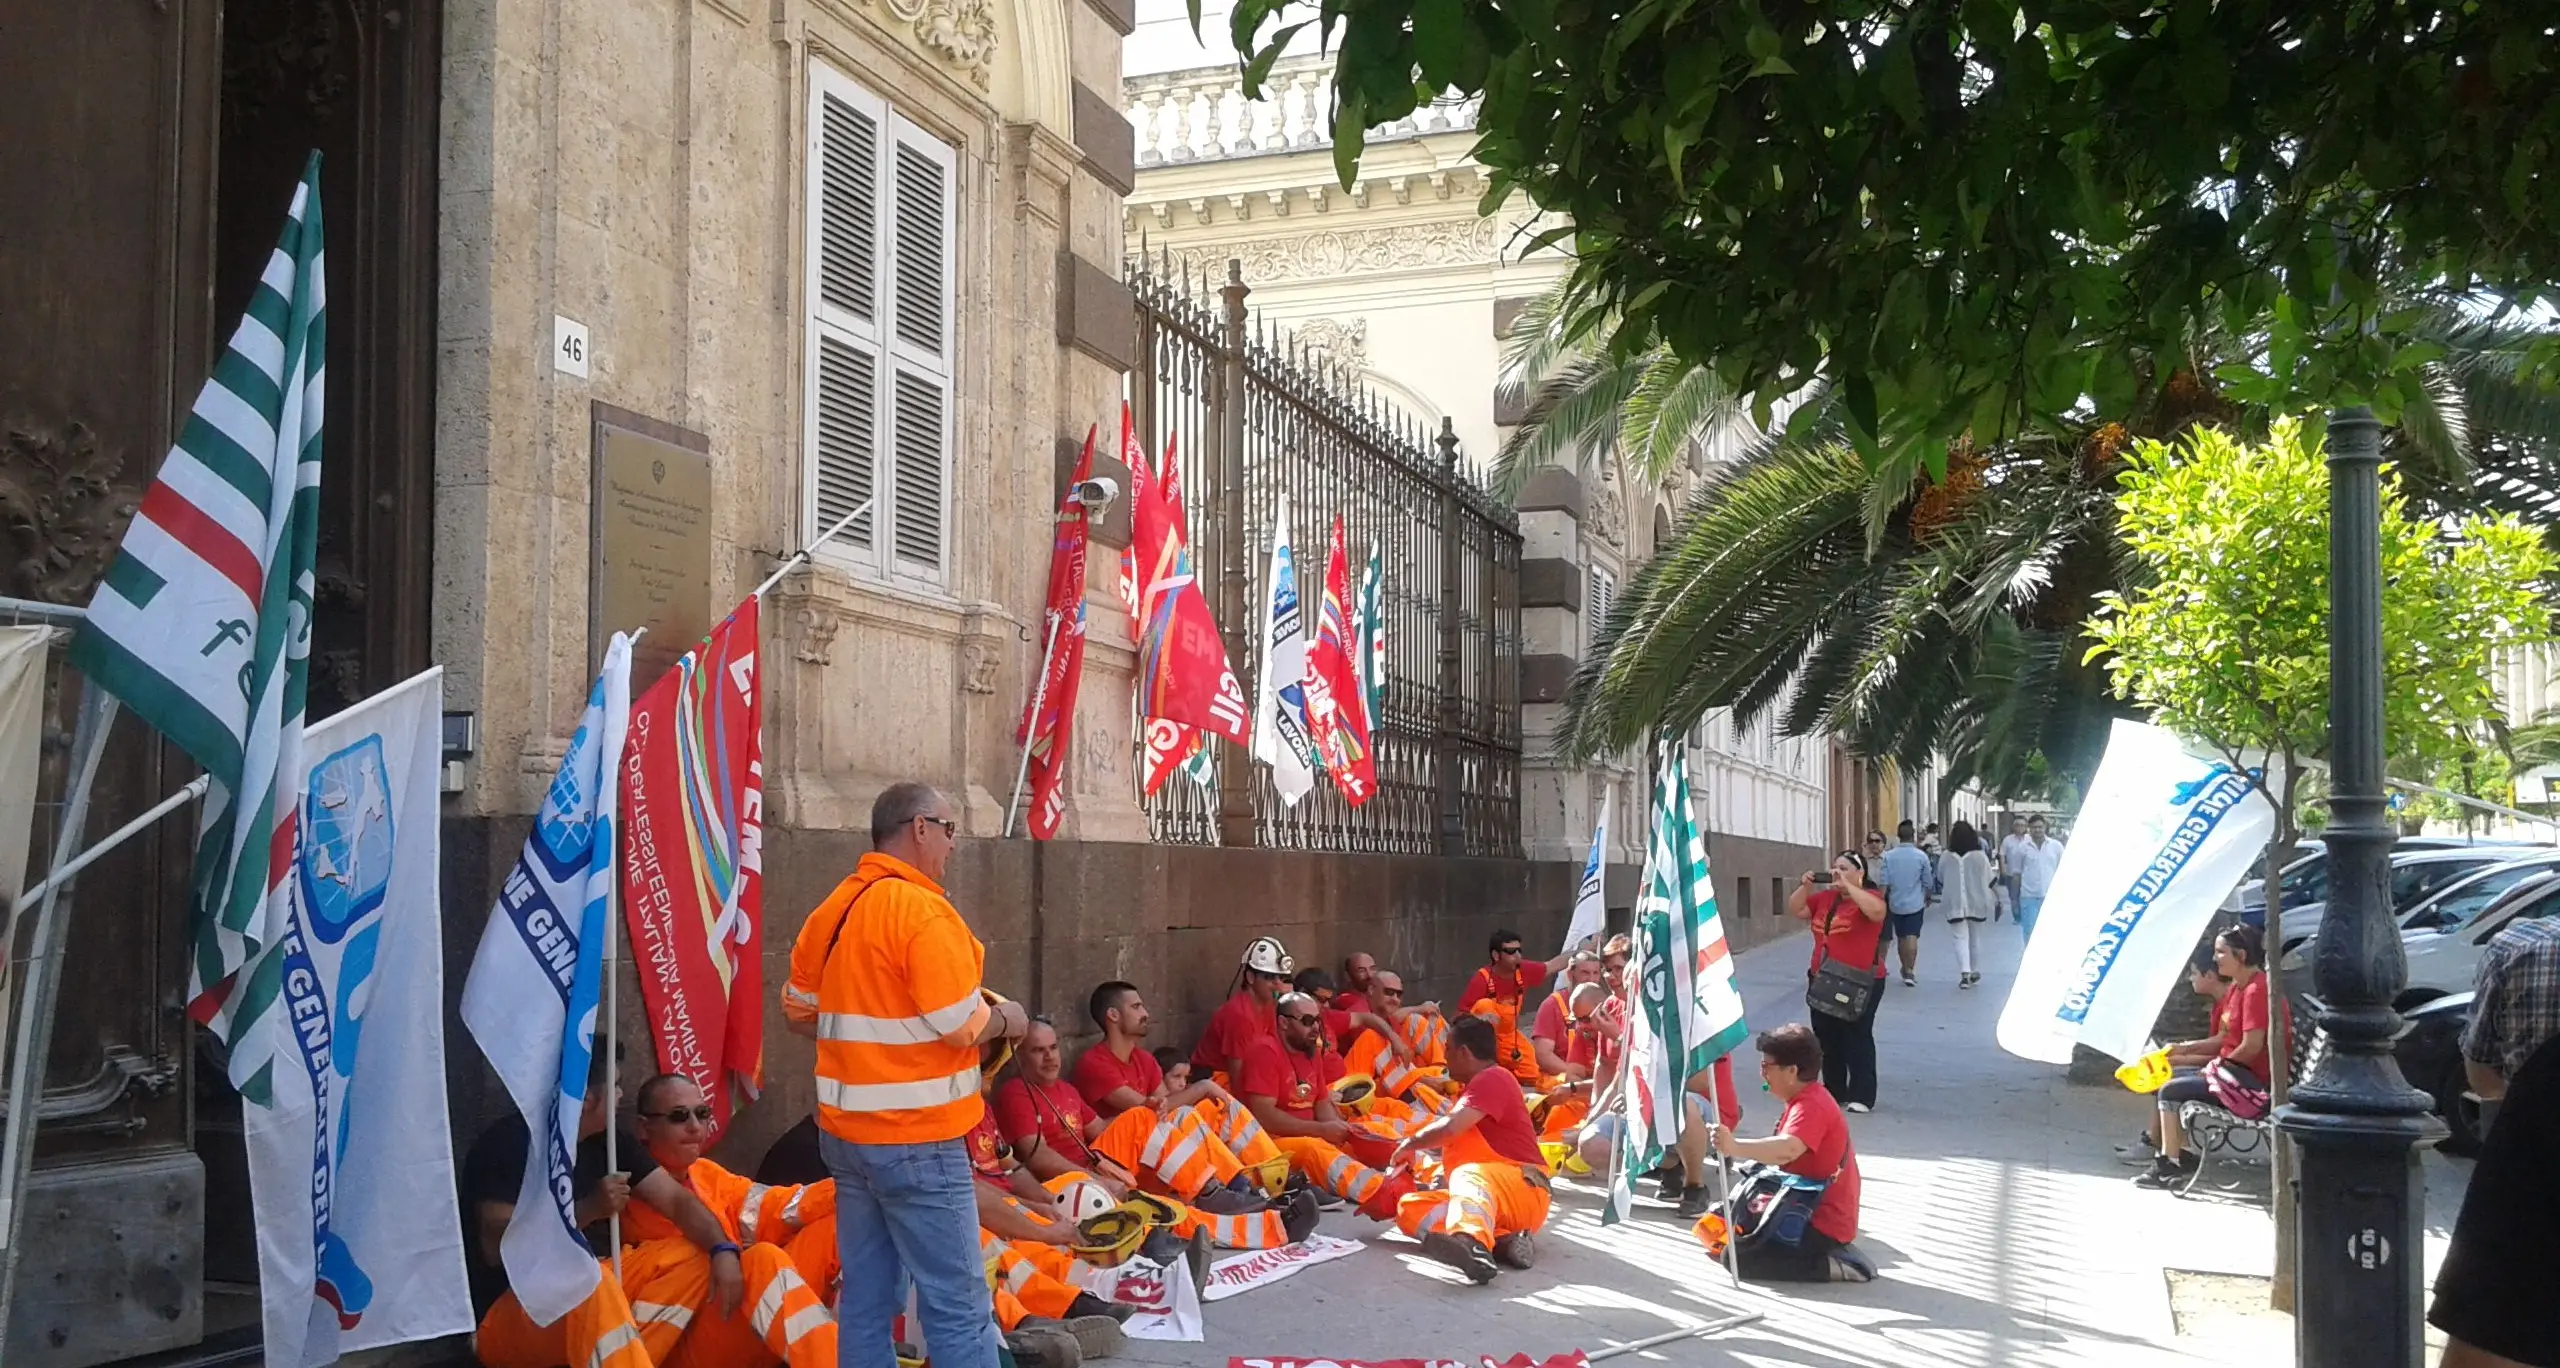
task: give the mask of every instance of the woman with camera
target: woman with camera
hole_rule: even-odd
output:
[[[1843,850],[1834,858],[1828,871],[1808,871],[1788,897],[1787,915],[1809,923],[1815,936],[1806,994],[1813,1030],[1821,1045],[1823,1082],[1849,1113],[1871,1112],[1878,1093],[1874,1024],[1885,981],[1883,930],[1889,913],[1885,897],[1867,885],[1868,862],[1856,852]]]

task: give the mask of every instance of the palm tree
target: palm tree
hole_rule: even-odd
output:
[[[2078,414],[1979,448],[1963,441],[1948,450],[1943,475],[1867,467],[1848,446],[1819,382],[1784,401],[1789,421],[1765,424],[1713,372],[1656,349],[1621,356],[1606,344],[1615,320],[1576,308],[1562,287],[1521,311],[1506,354],[1506,398],[1526,415],[1494,460],[1494,488],[1515,493],[1539,467],[1613,461],[1628,478],[1657,487],[1693,461],[1705,469],[1674,533],[1618,596],[1570,690],[1556,748],[1568,760],[1615,753],[1657,728],[1684,729],[1720,707],[1746,726],[1774,708],[1786,735],[1838,732],[1858,752],[1912,767],[1938,761],[1949,780],[2022,797],[2086,779],[2122,706],[2087,662],[2083,629],[2097,593],[2119,585],[2112,496],[2117,451],[2136,436],[2169,437],[2201,421],[2248,428],[2261,419],[2216,391],[2214,358],[2248,351],[2208,337],[2145,380],[2122,424]],[[2509,509],[2546,522],[2560,505],[2560,394],[2534,376],[2528,354],[2554,330],[2525,320],[2440,307],[2427,320],[2444,353],[2428,366],[2426,396],[2405,411],[2388,450],[2417,497],[2444,512]]]

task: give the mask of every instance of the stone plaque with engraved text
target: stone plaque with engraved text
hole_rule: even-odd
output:
[[[712,480],[707,437],[599,404],[594,417],[595,470],[592,493],[591,664],[598,663],[612,631],[648,629],[635,648],[631,689],[635,699],[705,635],[712,623]]]

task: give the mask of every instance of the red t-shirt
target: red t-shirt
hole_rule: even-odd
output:
[[[1078,1093],[1097,1114],[1116,1115],[1118,1110],[1106,1102],[1111,1093],[1124,1086],[1133,1089],[1143,1097],[1152,1097],[1163,1084],[1162,1068],[1150,1051],[1134,1047],[1130,1059],[1124,1062],[1113,1055],[1107,1044],[1095,1044],[1079,1057],[1072,1072],[1072,1080]]]
[[[1718,1120],[1729,1128],[1739,1126],[1742,1115],[1741,1099],[1735,1087],[1731,1055],[1718,1057],[1713,1066],[1711,1075]]]
[[[994,1112],[982,1108],[981,1118],[964,1137],[971,1167],[978,1177],[1001,1186],[1006,1182],[1007,1166],[1004,1160],[1004,1142]]]
[[[1277,1038],[1267,1036],[1255,1039],[1245,1052],[1239,1090],[1243,1096],[1271,1097],[1283,1111],[1302,1119],[1314,1119],[1317,1095],[1340,1077],[1344,1071],[1340,1055],[1326,1049],[1313,1056],[1284,1047]]]
[[[1498,983],[1490,965],[1478,968],[1470,978],[1460,1000],[1461,1010],[1472,1011],[1477,1003],[1486,998],[1495,998],[1515,1005],[1524,1000],[1526,993],[1545,983],[1549,975],[1548,966],[1542,961],[1528,961],[1524,959],[1513,974]]]
[[[1345,989],[1336,993],[1333,1002],[1334,1007],[1345,1012],[1373,1013],[1375,1010],[1366,994],[1358,991]]]
[[[1003,1136],[1015,1141],[1036,1132],[1044,1145],[1080,1167],[1092,1163],[1092,1154],[1084,1139],[1084,1129],[1098,1118],[1073,1086],[1063,1079],[1037,1086],[1018,1075],[1003,1082],[994,1094],[991,1107]]]
[[[2266,1031],[2269,1026],[2267,980],[2262,971],[2225,995],[2222,1040],[2218,1053],[2221,1058],[2231,1059],[2240,1047],[2246,1034],[2251,1031]],[[2262,1042],[2261,1053],[2255,1061],[2234,1061],[2262,1077],[2267,1073]]]
[[[1567,1047],[1565,1007],[1562,999],[1564,994],[1560,991],[1547,996],[1537,1011],[1531,1033],[1533,1038],[1546,1041],[1561,1053]]]
[[[1805,1152],[1783,1167],[1792,1174],[1830,1181],[1811,1220],[1814,1229],[1839,1242],[1853,1241],[1857,1234],[1861,1182],[1845,1116],[1826,1087],[1818,1083],[1808,1085],[1787,1103],[1775,1134],[1794,1137],[1806,1146]]]
[[[1878,945],[1886,923],[1871,919],[1858,904],[1836,889],[1813,893],[1807,903],[1815,936],[1810,969],[1818,971],[1826,957],[1856,966],[1873,965],[1876,978],[1885,978],[1886,971],[1878,957]]]
[[[1321,1009],[1322,1026],[1327,1038],[1338,1051],[1347,1052],[1359,1032],[1352,1026],[1350,1010],[1336,1006]]]
[[[1277,1039],[1276,1010],[1257,1003],[1249,989],[1240,990],[1214,1012],[1192,1058],[1193,1077],[1200,1080],[1227,1069],[1229,1059],[1244,1057],[1248,1043],[1257,1038]]]
[[[1496,1156],[1513,1162],[1546,1167],[1520,1082],[1507,1070],[1489,1066],[1478,1071],[1462,1092],[1458,1104],[1482,1114],[1474,1132]]]

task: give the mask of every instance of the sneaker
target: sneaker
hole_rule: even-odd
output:
[[[1187,1204],[1193,1209],[1210,1215],[1227,1216],[1251,1214],[1271,1209],[1272,1202],[1257,1191],[1244,1191],[1221,1184],[1214,1184],[1203,1189]]]
[[[1016,1330],[1042,1329],[1063,1332],[1075,1346],[1079,1361],[1112,1357],[1127,1349],[1127,1337],[1119,1317],[1103,1314],[1077,1314],[1071,1306],[1069,1315],[1062,1319],[1026,1318]]]
[[[1148,1232],[1139,1248],[1140,1255],[1151,1262],[1168,1267],[1186,1256],[1185,1242],[1169,1228],[1159,1227]]]
[[[1126,1322],[1137,1308],[1104,1300],[1089,1292],[1079,1292],[1066,1311],[1064,1319],[1071,1323],[1078,1318],[1094,1316],[1106,1317],[1118,1322]]]
[[[1830,1260],[1830,1281],[1844,1283],[1870,1283],[1877,1277],[1874,1267],[1864,1254],[1851,1245],[1844,1244],[1835,1249]]]
[[[1312,1192],[1299,1192],[1281,1205],[1285,1232],[1289,1243],[1293,1244],[1301,1242],[1314,1232],[1319,1222],[1318,1205]]]
[[[2156,1162],[2159,1156],[2158,1147],[2147,1134],[2140,1134],[2132,1143],[2116,1145],[2113,1151],[2121,1161],[2130,1165],[2147,1166]]]
[[[1694,1220],[1704,1215],[1712,1203],[1712,1197],[1708,1187],[1702,1184],[1686,1187],[1677,1200],[1676,1214],[1683,1220]]]
[[[1210,1275],[1213,1250],[1211,1237],[1206,1229],[1195,1229],[1187,1241],[1183,1253],[1188,1262],[1195,1287],[1205,1290]]]
[[[2152,1190],[2181,1189],[2194,1177],[2200,1166],[2200,1157],[2190,1153],[2173,1162],[2165,1154],[2156,1158],[2151,1168],[2133,1178],[2134,1186]]]
[[[1531,1232],[1521,1231],[1506,1235],[1496,1241],[1492,1250],[1492,1257],[1498,1263],[1516,1270],[1530,1270],[1536,1265],[1537,1247]]]
[[[1425,1256],[1461,1272],[1471,1284],[1481,1285],[1492,1281],[1499,1272],[1490,1253],[1473,1240],[1443,1231],[1428,1231],[1421,1238],[1421,1251]]]
[[[1079,1339],[1060,1322],[1027,1319],[1014,1330],[1005,1334],[1002,1342],[1020,1368],[1081,1368],[1083,1356]]]
[[[1974,985],[1977,976],[1970,973],[1960,974],[1958,985],[1960,989],[1969,989]]]
[[[1844,1107],[1844,1111],[1854,1114],[1866,1114],[1872,1112],[1872,1105],[1864,1102],[1850,1102]]]
[[[1662,1201],[1675,1202],[1681,1200],[1687,1188],[1685,1179],[1680,1171],[1676,1169],[1662,1180],[1659,1194]]]
[[[1918,987],[1918,980],[1914,972],[1905,969],[1900,976],[1905,987]]]

